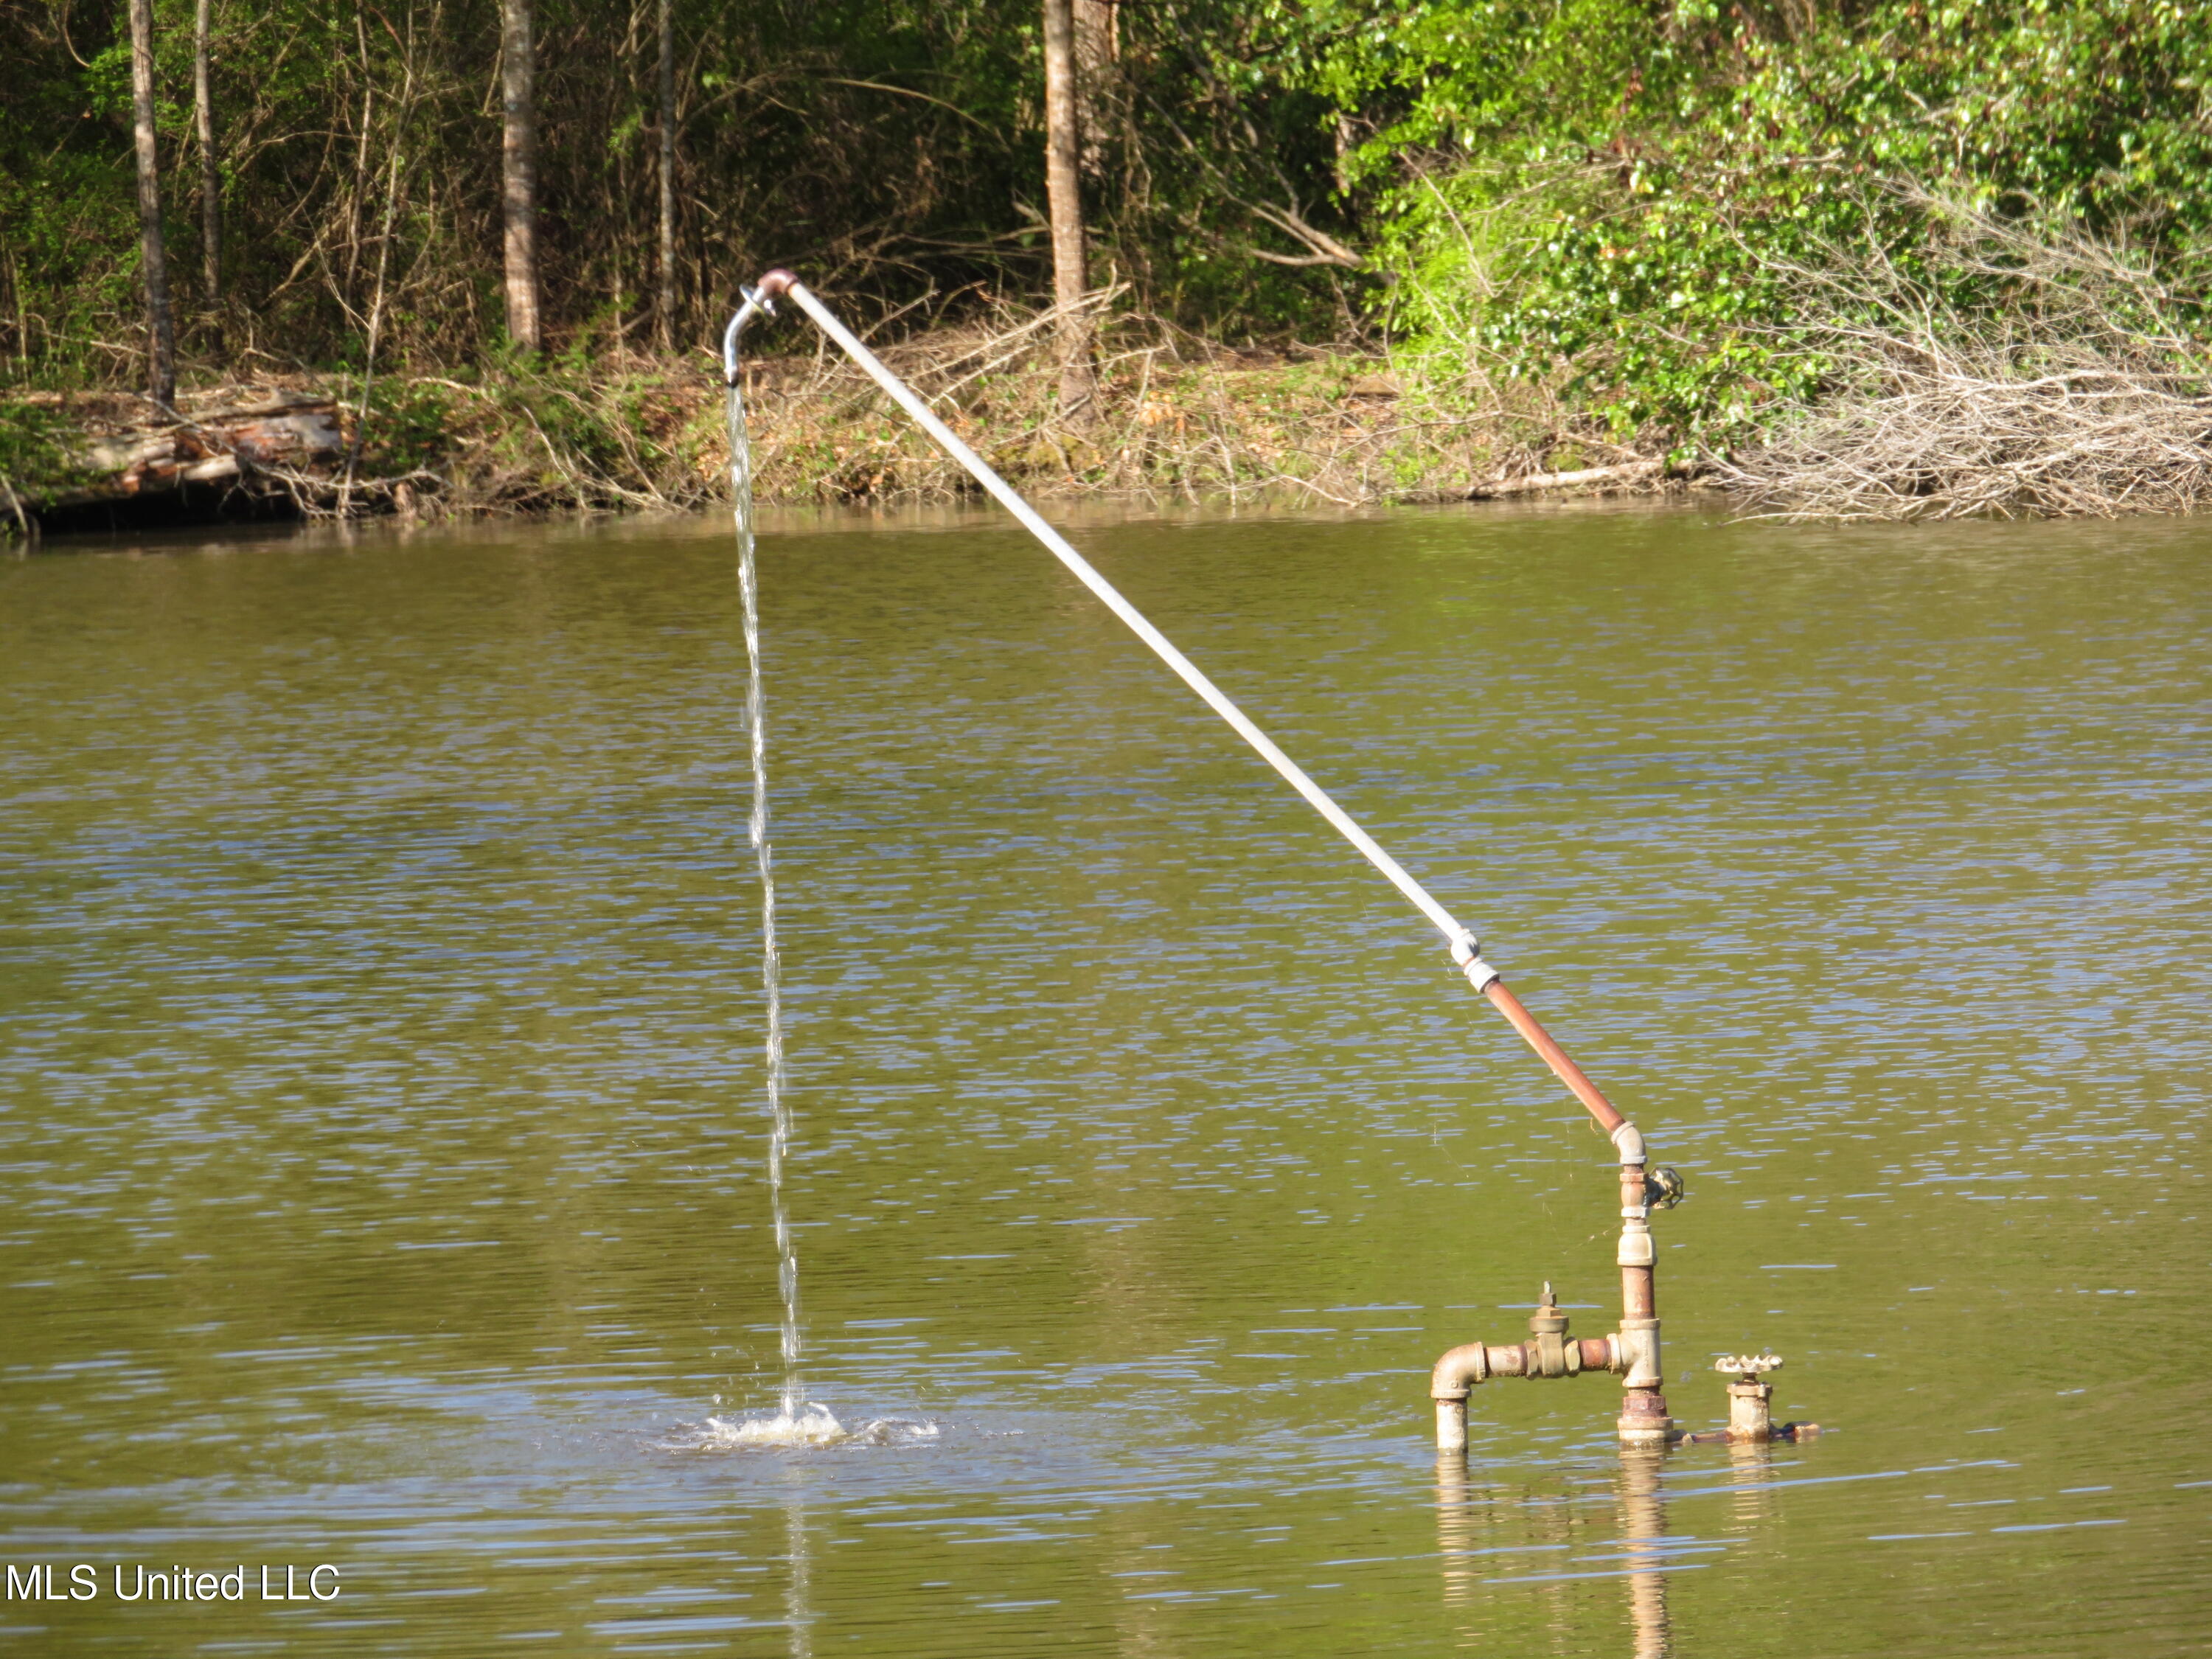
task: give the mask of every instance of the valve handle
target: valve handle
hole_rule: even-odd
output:
[[[1646,1206],[1650,1209],[1664,1210],[1674,1208],[1686,1198],[1686,1189],[1683,1179],[1677,1170],[1669,1166],[1655,1165],[1649,1170],[1645,1177],[1644,1196]]]
[[[1725,1356],[1716,1360],[1713,1368],[1716,1372],[1740,1375],[1747,1378],[1767,1371],[1780,1369],[1784,1362],[1782,1357],[1771,1352],[1765,1353]]]

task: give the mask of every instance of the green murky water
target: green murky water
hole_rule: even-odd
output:
[[[1453,973],[1427,927],[1019,533],[986,518],[773,525],[762,544],[811,1394],[843,1417],[935,1426],[823,1451],[681,1450],[702,1419],[773,1407],[777,1358],[732,554],[723,523],[84,548],[0,564],[0,1559],[92,1568],[93,1600],[0,1601],[0,1647],[30,1653],[1283,1656],[1486,1650],[1564,1656],[2160,1656],[2212,1644],[2212,1455],[2200,1426],[2211,1255],[2203,1142],[2212,526],[2181,524],[1808,532],[1662,514],[1479,512],[1332,520],[1097,521],[1077,539],[1437,891],[1690,1181],[1691,1202],[1658,1222],[1672,1405],[1692,1426],[1724,1415],[1712,1354],[1768,1343],[1788,1356],[1777,1406],[1832,1431],[1761,1455],[1701,1446],[1624,1465],[1607,1378],[1482,1389],[1464,1476],[1430,1452],[1426,1368],[1451,1343],[1512,1340],[1546,1277],[1589,1335],[1611,1329],[1611,1170],[1573,1104]],[[118,1601],[112,1575],[177,1567],[246,1573],[245,1601]]]

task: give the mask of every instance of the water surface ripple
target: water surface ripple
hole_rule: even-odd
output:
[[[2153,1656],[2203,1651],[2212,1455],[2192,1427],[2206,1363],[2203,1097],[2209,529],[2191,523],[1803,531],[1660,513],[1483,511],[1334,519],[1101,519],[1078,544],[1438,895],[1689,1181],[1691,1202],[1657,1222],[1673,1406],[1693,1426],[1725,1417],[1712,1355],[1768,1344],[1787,1354],[1777,1406],[1833,1427],[1812,1444],[1623,1460],[1604,1379],[1486,1388],[1465,1471],[1434,1464],[1425,1376],[1444,1346],[1513,1339],[1546,1278],[1588,1335],[1610,1329],[1612,1201],[1603,1140],[1450,969],[1427,927],[1019,532],[984,517],[787,519],[763,526],[760,596],[775,672],[779,898],[792,1136],[784,1180],[807,1267],[807,1388],[863,1438],[818,1449],[710,1447],[706,1420],[774,1410],[784,1376],[774,1219],[762,1163],[760,901],[746,837],[745,660],[727,522],[122,544],[0,562],[0,1560],[94,1565],[96,1601],[0,1603],[0,1647],[43,1654],[610,1652],[1272,1656],[1504,1648],[1564,1656]],[[345,1588],[328,1603],[118,1602],[112,1570],[329,1563]]]

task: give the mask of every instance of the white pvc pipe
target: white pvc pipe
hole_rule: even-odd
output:
[[[1455,948],[1455,957],[1474,953],[1474,937],[1204,674],[857,338],[803,284],[793,280],[786,290],[791,298],[946,451],[1089,588],[1431,921]]]

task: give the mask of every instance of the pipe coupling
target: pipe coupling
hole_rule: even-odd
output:
[[[1654,1319],[1624,1319],[1614,1340],[1620,1358],[1623,1362],[1623,1387],[1627,1389],[1657,1389],[1664,1385],[1660,1352],[1660,1321]]]
[[[1462,930],[1452,941],[1449,948],[1452,960],[1465,974],[1474,989],[1479,993],[1502,976],[1481,957],[1480,940],[1473,933]]]
[[[1625,1267],[1650,1267],[1656,1264],[1656,1249],[1647,1220],[1639,1216],[1627,1216],[1624,1219],[1616,1260],[1617,1265]]]

